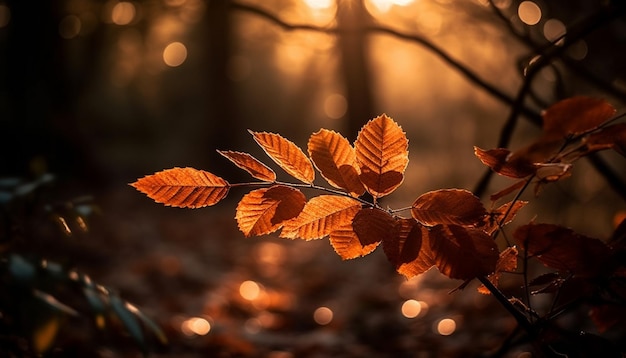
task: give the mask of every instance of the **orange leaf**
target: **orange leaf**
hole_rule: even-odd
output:
[[[518,253],[517,247],[513,246],[512,247],[508,247],[500,253],[499,258],[496,264],[496,268],[494,273],[488,276],[489,281],[496,287],[500,286],[499,285],[499,281],[500,277],[503,272],[512,272],[517,269],[518,259],[517,257]],[[488,294],[492,293],[483,285],[478,286],[478,291],[483,294]]]
[[[417,220],[423,224],[431,226],[439,224],[450,224],[470,226],[474,226],[481,222],[487,213],[479,198],[475,196],[470,192],[466,190],[456,189],[442,189],[423,194],[414,201],[411,210],[412,216]]]
[[[224,198],[228,193],[230,186],[227,181],[213,174],[208,172],[187,167],[182,169],[177,167],[155,173],[144,177],[131,184],[134,188],[143,193],[156,202],[171,206],[185,208],[197,208],[214,205]]]
[[[509,177],[516,178],[523,178],[532,174],[536,171],[532,162],[523,158],[518,157],[511,161],[511,153],[508,149],[500,148],[488,150],[484,150],[478,147],[474,147],[475,155],[480,159],[482,163],[486,165],[498,174]]]
[[[255,141],[261,146],[268,156],[278,164],[282,169],[295,178],[301,181],[309,184],[313,183],[315,177],[315,173],[311,162],[308,158],[297,145],[277,134],[264,132],[257,132],[249,131],[253,136]]]
[[[493,240],[487,234],[480,230],[454,225],[439,225],[429,228],[428,245],[422,244],[422,252],[427,255],[432,257],[435,264],[439,271],[450,278],[467,280],[472,279],[478,276],[483,276],[494,272],[499,255],[497,246]]]
[[[346,223],[351,221],[356,214],[361,208],[360,202],[351,198],[332,195],[322,195],[313,198],[308,201],[300,214],[295,218],[286,222],[281,233],[280,237],[293,239],[300,238],[307,240],[318,239],[330,234],[333,230],[342,228]]]
[[[569,135],[573,135],[580,134],[595,129],[614,115],[616,111],[609,103],[602,99],[581,96],[577,96],[560,101],[547,108],[543,114],[543,129],[546,135],[556,135],[564,138]]]
[[[249,154],[247,153],[232,151],[222,151],[218,150],[217,152],[228,159],[238,167],[246,171],[255,178],[263,181],[272,182],[276,181],[276,175],[273,170]]]
[[[355,143],[356,157],[361,169],[360,178],[370,194],[377,198],[384,196],[394,191],[402,182],[404,178],[404,172],[408,163],[408,140],[399,125],[384,114],[371,120],[361,128]]]
[[[425,272],[435,265],[432,257],[428,256],[427,251],[421,250],[424,239],[428,236],[428,229],[413,219],[399,219],[397,222],[397,234],[383,241],[383,249],[387,257],[394,266],[398,272],[408,278],[418,275]]]
[[[359,178],[359,168],[357,164],[355,151],[346,138],[333,131],[322,129],[310,137],[308,144],[308,149],[309,155],[323,177],[333,186],[344,190],[357,197],[363,194],[365,190]]]
[[[380,243],[380,240],[369,243],[365,243],[360,240],[353,228],[354,217],[351,219],[346,221],[339,227],[333,230],[330,234],[330,242],[337,254],[344,260],[364,256],[374,251]],[[355,212],[355,216],[362,211]]]
[[[284,222],[298,216],[304,207],[306,201],[306,197],[299,190],[281,185],[255,190],[243,196],[237,207],[235,217],[237,221],[239,229],[243,232],[246,237],[263,235],[268,234],[277,230],[282,226]]]
[[[361,209],[355,216],[352,222],[353,229],[363,246],[374,244],[378,245],[381,241],[385,241],[391,237],[397,235],[396,230],[395,219],[388,213],[376,208],[368,208],[364,209]]]

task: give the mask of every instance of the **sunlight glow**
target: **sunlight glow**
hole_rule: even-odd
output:
[[[252,301],[256,299],[260,296],[261,292],[261,287],[256,282],[247,280],[249,281],[245,281],[240,285],[239,290],[239,292],[242,297],[247,300]]]
[[[179,42],[173,42],[166,46],[163,52],[163,60],[165,64],[171,67],[177,67],[184,63],[187,57],[187,49],[185,45]]]
[[[111,18],[112,22],[118,25],[127,25],[131,23],[135,19],[136,13],[136,8],[134,4],[130,2],[120,2],[115,4],[112,10],[111,14]]]
[[[207,334],[210,332],[211,328],[209,321],[204,318],[198,317],[192,317],[182,322],[181,327],[180,327],[183,334],[190,336],[197,335],[202,336]]]
[[[523,1],[518,8],[518,15],[522,22],[528,25],[534,25],[538,23],[541,19],[542,13],[540,7],[535,3],[531,1]]]
[[[418,316],[422,310],[422,306],[420,302],[416,300],[411,299],[404,302],[401,308],[401,311],[404,317],[409,318],[414,318]]]
[[[332,321],[333,317],[333,312],[330,308],[322,306],[318,308],[314,311],[313,318],[317,324],[322,325],[326,325],[330,323]]]
[[[385,13],[389,11],[394,5],[401,6],[406,6],[414,2],[416,0],[368,0],[365,7],[369,10],[376,10],[376,12]],[[372,5],[370,6],[367,5]]]
[[[454,333],[456,329],[456,322],[452,319],[447,318],[439,321],[436,326],[436,331],[441,335],[446,336],[450,335]]]
[[[333,0],[304,0],[304,3],[309,7],[313,9],[325,9],[330,8],[333,4]]]

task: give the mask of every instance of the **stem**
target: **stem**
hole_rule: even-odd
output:
[[[482,284],[486,287],[499,302],[516,320],[521,327],[527,332],[529,336],[533,337],[536,335],[535,328],[524,314],[523,314],[517,309],[513,305],[503,293],[497,288],[484,276],[477,277]]]

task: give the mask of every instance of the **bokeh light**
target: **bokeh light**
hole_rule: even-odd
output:
[[[309,7],[313,9],[319,9],[319,10],[323,9],[327,9],[333,6],[334,1],[332,0],[304,0],[304,3]]]
[[[564,24],[560,20],[556,19],[550,19],[545,22],[543,28],[543,32],[544,36],[547,40],[552,42],[557,40],[561,38],[562,36],[566,34],[566,28]],[[556,44],[560,44],[559,45],[563,43],[562,39]]]
[[[542,13],[540,7],[535,3],[531,1],[523,1],[518,8],[518,16],[522,22],[528,25],[534,25],[538,23],[541,19]]]
[[[406,301],[402,304],[401,311],[404,317],[409,318],[413,318],[418,317],[422,310],[422,305],[419,301],[411,299]]]
[[[179,42],[173,42],[166,46],[163,52],[163,60],[165,64],[171,67],[178,67],[184,63],[187,57],[187,49],[185,45]]]
[[[245,299],[249,301],[252,301],[256,299],[260,296],[261,292],[261,288],[258,283],[249,280],[241,283],[239,290],[240,295]]]
[[[136,16],[137,10],[133,3],[124,1],[125,2],[119,2],[113,6],[111,13],[111,21],[118,25],[127,25],[133,22]]]
[[[347,110],[347,100],[343,95],[339,94],[331,94],[325,98],[323,108],[324,106],[324,112],[326,116],[332,119],[337,119],[341,118],[346,114]]]
[[[0,28],[5,27],[9,24],[11,16],[11,12],[9,7],[3,4],[0,4]]]
[[[316,309],[313,314],[313,318],[316,323],[320,325],[326,325],[330,323],[333,319],[333,312],[330,308],[322,306]]]
[[[207,319],[200,317],[192,317],[184,321],[183,321],[180,328],[182,333],[188,336],[196,335],[201,336],[205,335],[209,333],[211,329],[211,324]]]
[[[436,324],[436,332],[441,335],[446,336],[453,334],[455,332],[457,325],[455,320],[448,318],[446,318],[441,320]]]

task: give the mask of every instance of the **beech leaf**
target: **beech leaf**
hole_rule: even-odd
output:
[[[481,229],[490,235],[500,228],[500,226],[504,226],[510,223],[515,217],[518,211],[524,207],[528,202],[524,201],[516,200],[518,201],[510,202],[506,203],[495,209],[489,212],[485,218],[485,222],[483,228]]]
[[[360,171],[356,159],[356,155],[355,151],[346,138],[336,132],[324,129],[322,129],[309,137],[308,148],[309,155],[315,165],[325,179],[334,187],[342,189],[356,197],[361,195],[366,191],[359,177]]]
[[[336,253],[344,260],[351,259],[367,255],[375,250],[380,243],[380,240],[369,243],[365,242],[362,242],[353,228],[354,217],[363,210],[356,212],[352,219],[347,220],[341,225],[330,233],[330,242]]]
[[[623,156],[626,156],[626,123],[620,123],[602,129],[599,131],[590,135],[582,141],[584,142],[586,149],[585,155],[594,152],[601,150],[610,149],[614,150]]]
[[[474,149],[475,155],[479,158],[482,163],[486,165],[499,175],[515,178],[524,178],[535,173],[535,168],[532,161],[519,157],[513,160],[510,160],[512,155],[508,149],[500,148],[488,150],[484,150],[475,146]]]
[[[495,271],[496,266],[499,256],[497,246],[490,236],[480,230],[456,225],[437,225],[429,229],[428,242],[428,246],[422,244],[422,251],[426,251],[427,254],[433,258],[435,264],[439,271],[450,278],[467,280],[472,279],[478,276],[484,276],[490,274]]]
[[[352,222],[353,229],[362,245],[364,246],[372,244],[377,244],[390,238],[397,235],[395,219],[388,213],[376,208],[366,208],[360,210],[355,216]]]
[[[243,232],[246,237],[263,235],[271,233],[277,230],[282,226],[284,222],[298,216],[304,207],[307,198],[298,190],[284,185],[277,185],[269,188],[265,188],[252,191],[243,196],[237,207],[235,216],[239,229]]]
[[[309,199],[300,214],[295,218],[286,222],[279,237],[292,239],[299,238],[307,240],[319,239],[328,235],[336,229],[342,228],[346,223],[350,222],[361,208],[361,203],[353,198],[331,195],[322,195]]]
[[[388,239],[383,241],[383,249],[388,259],[395,267],[398,272],[408,278],[414,277],[427,271],[434,266],[435,263],[432,256],[429,255],[429,250],[422,250],[423,241],[428,240],[428,229],[413,219],[398,219],[397,224],[397,234]]]
[[[222,151],[218,150],[217,152],[229,160],[240,168],[246,171],[255,178],[263,181],[272,182],[276,181],[276,175],[274,171],[248,153],[232,151]]]
[[[568,228],[551,224],[528,224],[518,228],[514,233],[514,238],[521,247],[527,251],[528,255],[535,257],[546,266],[559,270],[586,276],[593,276],[601,272],[608,267],[611,260],[611,249],[602,241],[579,234]]]
[[[394,191],[402,182],[404,178],[404,172],[408,163],[408,139],[400,126],[389,117],[384,114],[371,120],[363,126],[358,135],[355,143],[356,157],[361,169],[360,177],[368,192],[378,199]]]
[[[197,208],[214,205],[224,198],[228,193],[230,186],[228,182],[220,177],[208,172],[188,167],[184,168],[175,167],[170,169],[165,170],[144,177],[131,184],[134,188],[143,193],[156,202],[169,206],[185,208]]]
[[[261,146],[268,156],[290,175],[299,180],[308,184],[312,184],[315,178],[315,174],[312,163],[299,147],[290,141],[277,134],[265,132],[257,132],[249,131],[253,136],[254,140]]]
[[[563,138],[569,135],[581,134],[594,129],[612,117],[616,112],[615,108],[606,101],[602,99],[580,96],[576,96],[557,102],[545,110],[543,114],[543,129],[546,135],[557,135]]]
[[[411,212],[412,216],[421,223],[429,226],[433,226],[439,224],[452,224],[466,226],[474,226],[482,222],[487,213],[479,198],[474,195],[469,191],[460,189],[443,189],[425,193],[418,197],[412,205]]]
[[[515,246],[511,246],[502,251],[499,256],[494,273],[490,274],[487,278],[495,287],[499,287],[499,281],[500,277],[503,272],[512,272],[517,269],[518,261],[518,251]],[[492,293],[483,285],[478,286],[478,291],[483,294],[488,294]]]

